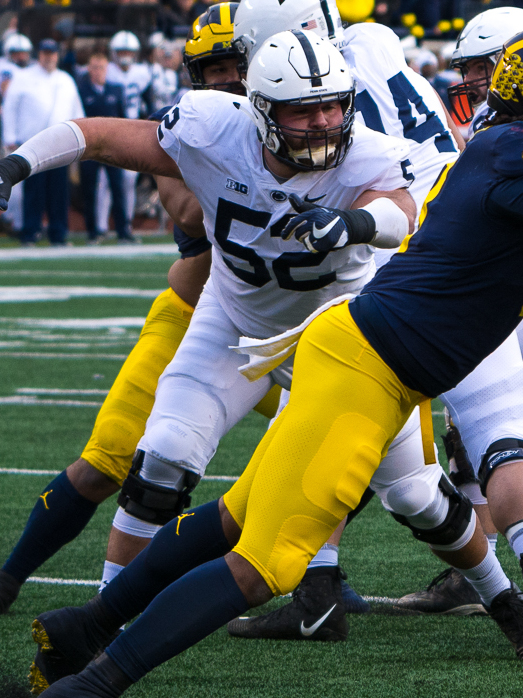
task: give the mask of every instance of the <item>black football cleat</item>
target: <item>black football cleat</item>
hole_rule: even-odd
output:
[[[19,581],[3,570],[0,570],[0,614],[6,614],[12,604],[17,598],[22,585]]]
[[[500,628],[515,649],[518,659],[523,660],[523,601],[522,594],[513,583],[510,588],[503,591],[494,598],[491,604],[487,609],[490,615]]]
[[[318,567],[307,571],[302,581],[292,595],[292,601],[283,607],[262,616],[235,619],[227,625],[230,636],[252,639],[300,640],[339,641],[347,640],[348,632],[348,625],[345,615],[346,611],[341,589],[341,576],[339,567]]]
[[[133,683],[106,654],[102,654],[97,660],[90,663],[80,674],[64,677],[45,690],[43,694],[44,698],[91,698],[118,698]]]
[[[395,601],[393,605],[394,610],[417,614],[463,615],[486,615],[487,612],[478,593],[463,575],[453,568],[448,568],[434,578],[425,590],[406,595]]]
[[[43,613],[32,623],[32,638],[39,645],[35,659],[31,665],[28,677],[33,695],[39,695],[51,685],[64,677],[82,671],[100,649],[106,646],[111,641],[112,633],[100,623],[100,598],[96,597],[82,607],[67,607]]]

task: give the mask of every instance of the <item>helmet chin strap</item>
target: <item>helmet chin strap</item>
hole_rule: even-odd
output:
[[[306,148],[298,150],[294,150],[288,146],[288,155],[300,165],[304,161],[312,162],[313,166],[319,166],[326,165],[331,157],[335,155],[336,151],[336,145],[332,144],[327,144],[327,152],[324,146],[313,148]]]

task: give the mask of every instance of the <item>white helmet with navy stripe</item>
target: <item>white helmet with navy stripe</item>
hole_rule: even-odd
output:
[[[265,42],[254,57],[249,67],[245,84],[253,109],[254,117],[262,142],[277,158],[300,169],[313,170],[325,170],[339,165],[345,157],[352,141],[351,134],[354,117],[355,83],[348,67],[340,52],[326,39],[320,38],[315,32],[292,30],[278,33]],[[282,104],[305,105],[329,102],[339,101],[343,115],[341,123],[335,127],[319,131],[290,128],[277,123],[277,106]],[[299,149],[293,149],[289,143],[289,139],[303,143]]]
[[[4,42],[3,49],[4,55],[8,55],[14,52],[31,52],[33,48],[33,44],[28,37],[22,34],[16,33],[12,33]]]
[[[271,36],[279,32],[292,29],[313,31],[322,37],[328,39],[341,51],[344,45],[343,24],[335,0],[241,0],[235,15],[234,26],[234,44],[237,49],[246,56],[249,62],[265,41]]]

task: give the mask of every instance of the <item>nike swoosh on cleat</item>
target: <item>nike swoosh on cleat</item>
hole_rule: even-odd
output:
[[[305,626],[303,621],[301,622],[300,631],[303,636],[308,637],[314,634],[329,616],[335,608],[337,604],[334,604],[323,616],[312,625],[308,628]]]
[[[314,203],[322,199],[327,195],[320,195],[319,197],[309,198],[309,197],[308,193],[303,200],[307,203]]]

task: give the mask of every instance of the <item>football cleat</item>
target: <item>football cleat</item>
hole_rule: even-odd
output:
[[[344,570],[340,567],[339,567],[341,579],[341,586],[342,596],[345,606],[345,612],[349,614],[361,614],[370,612],[371,610],[370,604],[362,597],[346,582],[347,576]]]
[[[347,640],[348,632],[348,625],[345,615],[345,606],[341,589],[341,576],[339,567],[319,567],[308,570],[299,586],[293,591],[291,603],[265,615],[247,618],[238,618],[228,623],[228,631],[231,636],[252,639],[300,640],[339,641]]]
[[[33,695],[39,695],[52,684],[66,676],[80,672],[93,658],[99,649],[106,646],[109,642],[112,634],[104,629],[97,620],[98,596],[83,607],[67,607],[43,613],[32,622],[32,638],[39,645],[35,659],[31,665],[28,677]]]
[[[118,698],[133,683],[107,655],[103,654],[99,659],[89,664],[80,674],[64,677],[56,682],[45,691],[45,698],[69,698],[73,695],[77,698]]]
[[[433,579],[426,589],[403,596],[393,604],[393,609],[413,613],[426,614],[461,615],[483,615],[487,613],[479,595],[465,577],[455,569],[449,567]]]
[[[12,604],[18,596],[22,584],[8,573],[0,569],[0,614],[6,614]]]
[[[514,647],[518,659],[523,659],[523,599],[521,593],[513,583],[510,588],[503,591],[496,596],[487,610],[491,616]]]

